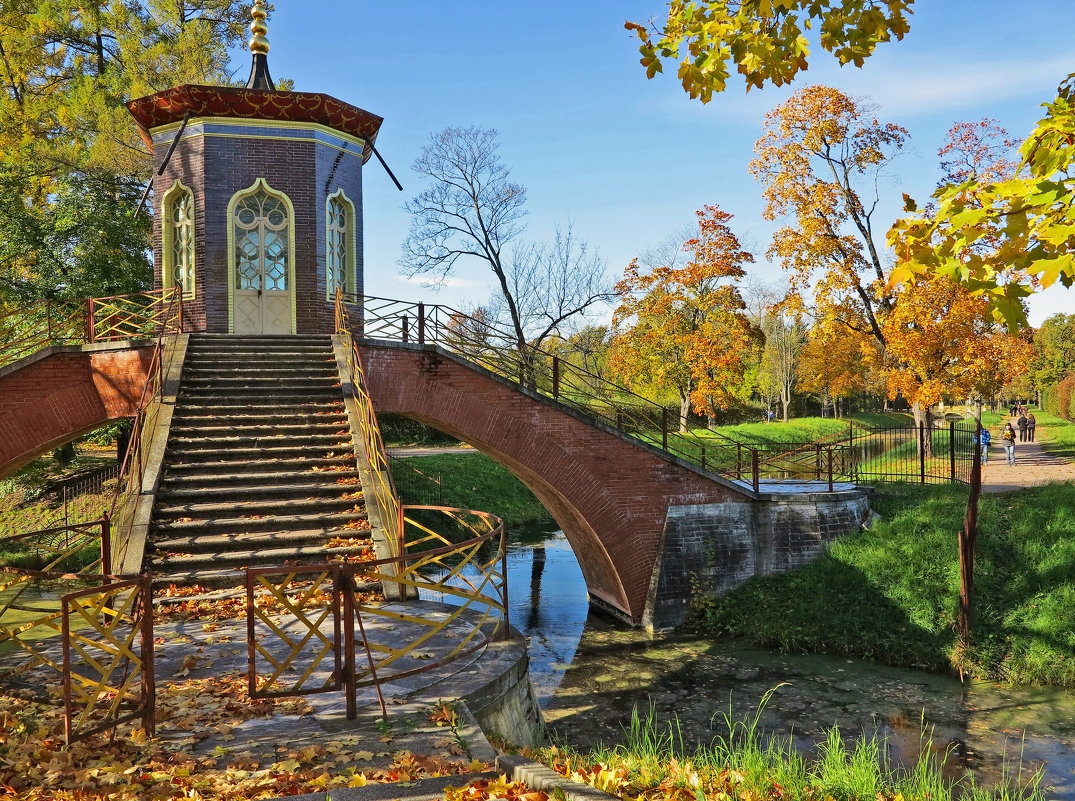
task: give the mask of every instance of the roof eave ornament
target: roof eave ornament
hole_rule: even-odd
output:
[[[266,37],[267,31],[266,19],[267,15],[266,3],[262,0],[255,0],[251,13],[253,20],[250,26],[252,36],[248,44],[253,56],[251,72],[245,88],[263,90],[275,90],[275,85],[272,80],[267,63],[267,56],[269,49],[269,43]]]

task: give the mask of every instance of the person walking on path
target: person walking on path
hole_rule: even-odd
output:
[[[1035,435],[1036,419],[1033,413],[1031,411],[1027,416],[1027,432],[1028,442],[1035,442]]]
[[[1028,422],[1025,412],[1020,412],[1020,416],[1018,417],[1017,424],[1019,431],[1019,440],[1023,442],[1027,441],[1027,432]]]
[[[1002,433],[1002,443],[1005,450],[1006,459],[1009,466],[1015,466],[1015,448],[1016,434],[1011,422],[1007,422]]]
[[[980,461],[982,465],[987,465],[989,448],[991,441],[991,432],[986,428],[982,428],[980,437],[981,453]],[[979,439],[978,435],[975,433],[975,442],[978,443]]]

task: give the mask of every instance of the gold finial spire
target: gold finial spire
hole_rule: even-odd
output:
[[[252,37],[249,41],[249,47],[252,53],[266,55],[269,50],[269,42],[265,35],[268,29],[265,21],[267,16],[266,3],[262,0],[255,0],[251,13],[253,20],[250,26]]]

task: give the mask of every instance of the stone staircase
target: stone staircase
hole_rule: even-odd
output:
[[[331,339],[324,335],[254,336],[195,334],[190,336],[149,533],[148,565],[157,584],[235,585],[241,581],[240,569],[250,566],[324,562],[332,558],[369,555],[370,535]]]

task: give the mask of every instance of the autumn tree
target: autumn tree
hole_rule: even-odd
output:
[[[1013,328],[1027,325],[1023,300],[1037,288],[1059,283],[1070,288],[1075,281],[1075,78],[1072,72],[1061,82],[1055,99],[1045,105],[1046,113],[1022,146],[1020,163],[1025,172],[1016,179],[994,181],[984,176],[946,185],[934,192],[934,202],[922,208],[908,197],[906,210],[913,215],[894,225],[887,235],[899,258],[890,280],[903,284],[941,277],[962,283],[974,294],[986,299],[990,312]],[[808,66],[809,42],[804,33],[814,26],[820,29],[820,45],[834,54],[841,64],[861,65],[879,43],[902,38],[908,30],[913,0],[705,0],[699,4],[669,0],[666,21],[649,27],[628,21],[625,26],[640,37],[641,62],[650,78],[663,70],[662,59],[679,60],[679,76],[688,95],[706,102],[726,88],[731,64],[744,76],[748,87],[785,83]],[[982,256],[973,252],[976,241],[989,229],[1004,231],[1005,245]]]
[[[1025,338],[1009,335],[1007,330],[997,325],[987,311],[987,301],[970,293],[962,286],[942,278],[927,283],[903,289],[893,311],[885,321],[884,330],[888,344],[886,356],[895,366],[886,369],[890,388],[896,389],[912,402],[928,408],[946,397],[992,399],[998,391],[1029,370],[1030,344]]]
[[[1044,387],[1054,386],[1064,379],[1071,370],[1075,369],[1075,314],[1055,314],[1046,319],[1034,334],[1033,340],[1034,348],[1033,366],[1035,382],[1039,390]]]
[[[896,303],[884,326],[887,348],[885,366],[891,385],[910,400],[927,407],[947,396],[991,398],[1002,388],[1027,371],[1029,341],[1013,336],[1000,329],[989,313],[988,302],[959,283],[942,277],[894,288]],[[939,185],[983,178],[996,181],[1013,178],[1020,166],[1010,157],[1017,145],[994,120],[985,119],[975,123],[957,123],[946,133],[946,141],[938,152],[945,174]],[[1003,231],[984,231],[972,248],[977,255],[986,256],[1003,246]]]
[[[149,231],[145,218],[134,219],[134,206],[151,169],[151,160],[124,105],[126,100],[183,83],[230,83],[228,50],[243,40],[250,6],[238,0],[178,0],[174,2],[77,3],[70,0],[15,0],[0,7],[0,204],[9,212],[0,228],[0,303],[15,303],[34,297],[129,291],[147,286]]]
[[[681,246],[687,258],[666,264],[643,265],[635,258],[616,287],[621,302],[614,314],[610,360],[613,371],[632,388],[653,393],[675,392],[680,403],[680,430],[686,430],[689,410],[708,415],[731,404],[743,379],[745,356],[757,338],[743,311],[744,305],[736,284],[744,274],[743,265],[753,261],[752,255],[743,250],[727,223],[732,216],[713,205],[697,211],[698,232]]]
[[[639,36],[641,60],[649,78],[663,71],[662,58],[679,62],[678,76],[690,97],[706,102],[725,88],[733,65],[744,78],[748,87],[762,87],[767,80],[778,86],[790,82],[800,70],[806,70],[811,47],[806,33],[816,25],[820,30],[819,43],[843,64],[852,63],[859,67],[880,43],[902,38],[909,29],[912,0],[705,0],[699,3],[670,0],[665,21],[649,26],[628,21],[624,26]]]
[[[899,259],[891,280],[914,285],[940,276],[962,283],[970,292],[985,299],[991,312],[1014,328],[1027,323],[1023,301],[1038,286],[1046,287],[1058,282],[1069,288],[1075,281],[1075,73],[1060,85],[1056,99],[1046,106],[1047,113],[1021,147],[1021,171],[1014,177],[979,175],[945,184],[934,193],[932,202],[920,211],[915,200],[906,197],[906,210],[913,215],[896,223],[887,236]],[[993,238],[997,245],[981,249],[983,238]]]
[[[864,351],[862,342],[846,335],[843,324],[820,318],[808,331],[798,358],[795,388],[798,392],[817,397],[823,407],[833,405],[833,417],[838,416],[838,402],[862,394],[871,394],[883,397],[887,396],[887,385],[876,364],[875,351],[868,342]]]
[[[833,342],[841,335],[849,340],[847,352],[868,365],[882,365],[886,344],[884,321],[893,309],[894,293],[887,287],[887,271],[878,242],[876,214],[884,172],[903,147],[908,133],[896,124],[879,122],[873,109],[830,87],[810,86],[799,91],[767,115],[764,134],[757,142],[750,170],[765,187],[766,219],[786,218],[787,222],[776,231],[768,255],[778,260],[788,276],[790,294],[788,304],[793,310],[812,315],[818,334]]]
[[[448,128],[431,135],[411,169],[429,181],[425,189],[404,206],[411,215],[410,232],[405,240],[400,265],[407,276],[428,276],[433,284],[450,276],[461,260],[481,262],[492,272],[498,292],[486,311],[495,319],[504,319],[514,333],[516,350],[525,361],[531,345],[539,345],[541,340],[600,301],[611,297],[611,290],[605,278],[605,263],[571,228],[558,234],[550,245],[527,245],[519,240],[524,231],[525,189],[510,180],[510,171],[501,161],[496,130],[473,128]]]

